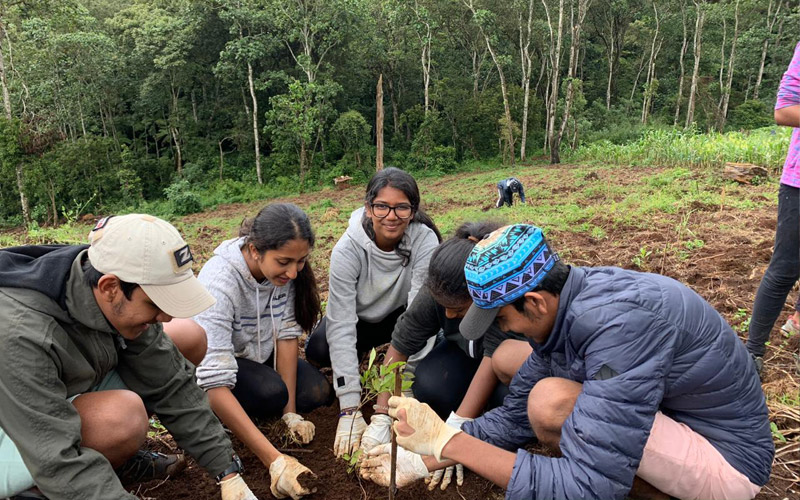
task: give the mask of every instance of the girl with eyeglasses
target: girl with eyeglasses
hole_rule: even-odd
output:
[[[410,174],[395,168],[387,168],[375,174],[367,186],[364,206],[352,212],[348,228],[333,249],[330,262],[329,291],[326,315],[308,339],[306,346],[306,359],[318,367],[332,366],[334,388],[339,399],[340,417],[333,449],[337,456],[358,450],[361,436],[367,425],[357,407],[360,401],[359,361],[370,348],[389,342],[397,319],[412,301],[427,277],[428,264],[433,251],[441,240],[441,235],[433,222],[420,208],[420,193],[416,182]],[[420,359],[429,352],[436,338],[432,337],[423,351],[409,361]]]

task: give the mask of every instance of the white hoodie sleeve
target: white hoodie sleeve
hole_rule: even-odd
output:
[[[332,251],[330,265],[328,301],[326,311],[326,333],[333,372],[333,384],[342,409],[359,405],[361,389],[359,375],[359,362],[356,347],[357,336],[356,327],[358,320],[356,308],[356,289],[361,267],[361,259],[348,236],[343,236]]]
[[[193,319],[205,330],[208,344],[206,355],[196,371],[197,380],[200,387],[206,390],[223,386],[231,388],[235,387],[238,367],[234,354],[234,349],[232,338],[234,304],[227,295],[219,290],[214,290],[214,285],[206,284],[209,291],[216,299],[216,304]]]
[[[205,265],[199,274],[198,278],[216,300],[214,305],[193,318],[205,331],[208,345],[206,356],[197,368],[196,373],[198,385],[205,390],[222,386],[233,388],[236,384],[238,368],[235,356],[235,349],[232,340],[235,317],[235,301],[228,291],[237,289],[230,284],[235,272],[221,257],[213,257]]]

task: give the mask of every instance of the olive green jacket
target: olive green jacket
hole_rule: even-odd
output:
[[[91,288],[83,282],[82,261],[85,251],[74,260],[65,288],[67,311],[42,293],[22,288],[0,288],[0,426],[16,445],[36,484],[49,499],[104,500],[137,498],[125,491],[108,461],[97,451],[81,446],[81,419],[68,397],[92,390],[111,370],[116,370],[127,387],[141,397],[148,411],[155,413],[180,446],[196,459],[212,476],[219,474],[231,463],[232,450],[230,440],[210,408],[206,395],[195,382],[193,365],[184,359],[159,324],[153,325],[134,340],[125,341],[106,320],[96,302]]]

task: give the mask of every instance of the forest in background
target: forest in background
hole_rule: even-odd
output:
[[[0,225],[52,224],[87,213],[139,210],[159,214],[192,212],[217,203],[247,200],[326,185],[336,176],[348,175],[363,182],[375,169],[377,135],[385,139],[384,163],[422,174],[448,173],[469,162],[517,165],[542,157],[553,163],[586,144],[647,144],[653,133],[690,135],[754,129],[771,124],[776,90],[800,34],[800,2],[793,0],[513,0],[502,2],[479,0],[0,0],[0,80],[3,108],[0,118]],[[385,115],[381,124],[376,118],[376,96],[381,94]]]

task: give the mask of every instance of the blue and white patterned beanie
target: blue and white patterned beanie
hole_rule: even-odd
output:
[[[465,264],[465,275],[468,287],[473,303],[460,325],[460,331],[465,338],[472,340],[479,338],[493,322],[499,308],[510,304],[538,286],[559,258],[556,252],[551,250],[540,228],[525,224],[516,224],[497,229],[475,245]]]

